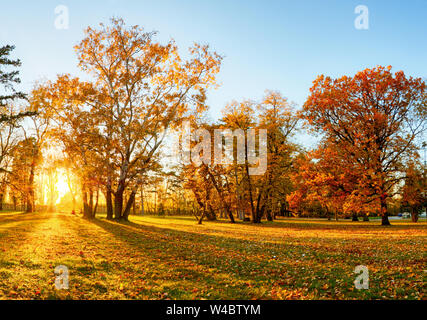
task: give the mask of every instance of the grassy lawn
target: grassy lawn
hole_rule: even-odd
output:
[[[426,271],[427,223],[423,221],[416,224],[404,221],[392,221],[392,227],[381,227],[378,222],[325,221],[312,219],[287,219],[255,226],[247,223],[207,222],[200,226],[190,217],[131,217],[130,223],[117,223],[100,219],[90,222],[69,214],[28,213],[0,213],[0,299],[426,299],[425,283]],[[370,276],[370,290],[356,290],[353,282],[357,276],[352,272],[357,265],[368,265]],[[66,265],[70,270],[69,290],[56,290],[54,268],[59,265]]]

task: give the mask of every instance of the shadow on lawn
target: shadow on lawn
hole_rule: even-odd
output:
[[[265,252],[265,245],[270,246],[270,244],[258,244],[254,245],[254,241],[201,234],[143,225],[132,222],[120,222],[95,219],[93,223],[111,234],[116,238],[126,243],[135,249],[135,254],[139,254],[144,259],[150,261],[151,265],[155,266],[159,283],[165,282],[174,282],[174,289],[177,293],[170,298],[190,298],[198,295],[193,291],[195,287],[205,288],[205,295],[208,291],[214,293],[208,298],[249,299],[255,297],[255,293],[248,286],[248,282],[252,282],[257,278],[257,285],[263,287],[278,270],[271,270],[265,274],[266,260],[257,256]],[[249,255],[245,250],[250,246],[252,248]]]
[[[0,216],[0,226],[6,224],[15,222],[20,224],[21,225],[26,223],[39,222],[46,220],[46,216],[44,214],[40,213],[33,213],[17,212],[14,212],[10,213],[2,213]]]
[[[380,220],[372,220],[369,222],[360,221],[354,222],[350,220],[339,220],[338,222],[333,220],[318,220],[299,218],[281,218],[271,222],[263,221],[263,223],[255,226],[258,227],[281,228],[289,228],[309,230],[350,230],[348,229],[357,230],[388,230],[392,228],[393,230],[418,229],[427,229],[427,225],[422,223],[421,220],[419,223],[405,222],[396,223],[396,221],[391,221],[391,226],[382,226]]]
[[[334,220],[302,218],[283,218],[281,217],[272,222],[263,220],[261,224],[254,224],[251,222],[236,221],[235,225],[224,219],[212,221],[204,221],[203,225],[223,225],[231,227],[241,225],[243,225],[249,228],[258,229],[268,228],[283,229],[288,228],[302,231],[306,230],[315,231],[328,231],[335,230],[340,231],[347,230],[364,232],[367,231],[383,231],[391,230],[395,231],[414,230],[427,230],[427,224],[420,220],[418,223],[395,221],[391,221],[391,226],[381,226],[381,220],[372,220],[369,222],[360,221],[354,222],[349,219],[336,221]],[[184,221],[197,222],[193,217],[181,217],[167,216],[163,217],[155,216],[148,216],[148,217],[166,221],[169,219],[174,220],[178,219]],[[171,226],[180,226],[180,224],[175,221],[167,225]],[[151,224],[152,222],[144,220],[139,220],[142,223],[147,224]],[[131,216],[131,218],[135,217],[136,221],[138,221],[139,216]]]
[[[212,235],[188,231],[171,229],[171,228],[146,225],[129,221],[125,222],[121,222],[96,219],[91,222],[101,227],[115,236],[127,242],[132,245],[137,245],[139,246],[144,244],[143,240],[155,240],[163,242],[169,247],[174,246],[178,244],[170,241],[177,240],[181,241],[179,248],[182,249],[182,243],[190,246],[192,250],[196,246],[200,248],[207,245],[216,245],[221,244],[220,247],[228,249],[231,245],[235,251],[234,245],[243,247],[258,241],[232,238],[216,235]]]
[[[352,270],[363,259],[370,259],[371,263],[381,263],[373,257],[363,257],[365,253],[359,252],[338,252],[327,246],[311,248],[311,241],[300,243],[268,243],[261,240],[250,240],[178,230],[130,222],[120,222],[95,219],[93,223],[108,232],[118,240],[132,247],[131,253],[139,256],[153,266],[157,285],[166,282],[172,282],[173,293],[169,297],[175,299],[199,298],[238,299],[269,298],[268,293],[278,284],[289,293],[296,292],[306,284],[306,277],[316,276],[319,280],[311,285],[306,295],[316,295],[320,285],[325,285],[329,280],[323,276],[326,271],[333,270],[334,278],[344,279],[339,286],[342,293],[353,285]],[[194,286],[205,288],[214,294],[210,296],[192,294]],[[294,261],[303,260],[305,269]],[[330,297],[334,297],[334,292],[324,293]],[[325,268],[325,264],[333,263],[333,266]]]

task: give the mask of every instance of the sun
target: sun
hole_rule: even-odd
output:
[[[66,180],[66,176],[63,172],[59,172],[58,174],[57,181],[55,185],[57,193],[57,197],[56,204],[59,204],[61,200],[66,194],[70,192],[70,190],[68,184]]]

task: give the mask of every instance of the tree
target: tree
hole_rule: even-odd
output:
[[[246,212],[249,210],[253,223],[260,223],[261,221],[260,206],[258,205],[261,199],[256,194],[255,178],[250,175],[249,170],[249,159],[248,140],[247,133],[249,129],[254,129],[256,126],[255,109],[254,111],[255,102],[248,100],[240,102],[234,101],[228,104],[222,111],[223,115],[221,119],[223,129],[242,130],[245,136],[244,138],[243,145],[244,163],[240,165],[237,161],[237,154],[233,154],[234,171],[236,190],[239,196],[238,206]],[[242,144],[242,141],[236,141],[236,145],[235,145],[233,140],[233,146],[238,147],[237,144]]]
[[[57,120],[61,125],[52,129],[52,135],[56,137],[61,142],[63,150],[67,157],[67,161],[71,168],[74,174],[80,178],[80,189],[83,208],[83,216],[88,219],[94,219],[96,212],[99,187],[102,183],[106,184],[111,177],[107,164],[108,156],[99,144],[98,131],[94,119],[89,112],[81,109],[73,108],[72,109],[64,108],[59,114]],[[113,215],[112,211],[111,194],[109,198],[106,195],[107,205],[107,218],[112,219]],[[99,150],[94,150],[97,145]]]
[[[20,60],[12,60],[9,58],[10,52],[14,50],[14,46],[7,45],[0,47],[0,85],[4,88],[0,93],[0,127],[5,123],[22,118],[26,116],[32,115],[35,113],[30,111],[16,113],[12,113],[4,112],[7,105],[16,101],[26,99],[26,95],[22,92],[15,90],[14,85],[20,83],[19,70],[15,70],[7,72],[4,68],[13,67],[21,67],[21,63]]]
[[[286,196],[290,191],[291,184],[289,179],[293,158],[298,148],[295,144],[291,143],[290,139],[295,132],[298,120],[294,113],[292,104],[278,92],[268,90],[260,102],[247,100],[240,102],[233,102],[227,105],[223,111],[223,116],[221,120],[223,129],[242,130],[246,133],[243,145],[244,164],[239,164],[236,151],[234,155],[234,170],[228,170],[234,175],[235,187],[238,197],[236,206],[250,212],[253,223],[260,223],[263,216],[266,215],[268,220],[273,220],[280,208],[286,206]],[[265,172],[258,174],[250,174],[251,162],[249,158],[252,152],[249,147],[249,139],[250,129],[258,136],[261,130],[266,130],[268,143],[264,147],[259,141],[254,144],[259,150],[258,154],[261,155],[261,148],[265,147],[267,167]]]
[[[7,122],[6,121],[0,124],[0,210],[2,210],[3,201],[9,184],[9,174],[11,173],[11,169],[13,157],[13,152],[20,139],[18,134],[19,122],[19,118],[15,117],[16,113],[13,105],[9,105],[5,106],[0,106],[1,113],[5,116],[9,118]]]
[[[202,139],[209,139],[209,141],[201,141],[202,145],[207,142],[206,146],[209,146],[210,150],[201,149],[197,156],[201,159],[200,163],[195,163],[194,158],[195,154],[192,154],[193,162],[189,164],[182,166],[182,175],[184,182],[184,187],[192,191],[197,203],[203,213],[198,218],[200,225],[205,216],[208,220],[212,221],[217,219],[216,211],[224,212],[232,224],[235,222],[233,212],[237,206],[235,194],[236,189],[232,178],[233,167],[215,163],[214,157],[206,157],[210,159],[204,159],[206,151],[212,156],[215,151],[215,130],[219,130],[220,126],[215,124],[211,125],[207,123],[201,123],[196,127],[203,128],[204,133],[209,133],[208,137],[202,137]],[[193,151],[197,148],[195,140],[191,144]],[[190,133],[194,136],[198,131]]]
[[[427,202],[427,198],[425,192],[425,188],[426,184],[424,172],[421,170],[421,166],[413,162],[410,162],[406,170],[406,177],[404,185],[401,192],[402,198],[402,204],[411,208],[411,215],[413,223],[418,221],[418,215],[421,211],[423,207],[426,207]]]
[[[2,210],[3,201],[7,186],[9,185],[9,175],[11,171],[12,157],[12,152],[18,142],[17,133],[16,135],[20,120],[27,116],[32,116],[35,114],[32,110],[26,111],[19,111],[15,104],[19,101],[26,99],[26,95],[22,92],[16,90],[13,86],[20,83],[19,70],[6,71],[9,68],[16,68],[21,66],[20,60],[13,60],[9,58],[10,53],[14,50],[14,46],[7,45],[0,47],[0,210]]]
[[[81,145],[80,141],[87,141],[92,159],[86,159],[87,163],[100,164],[96,171],[100,173],[98,181],[104,185],[106,190],[107,206],[114,194],[114,215],[116,219],[127,220],[128,213],[137,192],[136,185],[142,183],[141,178],[155,164],[156,154],[165,137],[167,131],[180,123],[190,110],[204,110],[205,92],[208,87],[215,84],[215,75],[219,70],[221,58],[218,54],[209,52],[209,47],[196,44],[190,50],[191,58],[187,61],[181,60],[175,43],[171,41],[165,45],[155,42],[155,32],[146,32],[138,26],[127,27],[121,19],[112,19],[110,26],[101,25],[100,29],[87,28],[86,36],[76,48],[79,66],[92,77],[93,82],[84,82],[66,75],[60,77],[51,87],[51,103],[58,113],[63,133],[71,132],[71,127],[81,127],[79,139],[74,137],[75,146]],[[130,189],[130,195],[126,204],[123,194]],[[90,125],[80,125],[78,121],[89,121]],[[73,114],[85,115],[84,117],[72,118]],[[73,136],[68,136],[72,142]],[[71,117],[75,123],[71,123]]]
[[[292,175],[295,191],[287,197],[292,209],[297,212],[307,211],[320,205],[324,209],[329,219],[333,214],[338,221],[339,215],[352,216],[354,221],[358,221],[357,215],[363,212],[365,214],[375,211],[375,206],[364,200],[364,195],[359,193],[358,184],[359,177],[353,163],[343,156],[342,151],[334,144],[328,144],[326,140],[316,149],[303,155],[296,161]]]
[[[426,83],[419,78],[406,77],[402,70],[393,74],[390,67],[377,67],[359,72],[353,77],[344,76],[335,80],[322,75],[315,80],[310,91],[310,95],[304,105],[301,115],[314,129],[322,133],[329,144],[333,144],[341,150],[342,157],[351,162],[353,171],[358,177],[357,186],[359,200],[363,198],[367,202],[373,203],[378,201],[383,225],[389,225],[387,209],[387,202],[396,192],[396,186],[403,178],[401,174],[405,167],[405,163],[414,156],[416,149],[416,138],[425,131],[426,125],[427,104]],[[353,207],[357,207],[356,201]]]
[[[204,164],[200,166],[195,166],[194,164],[190,164],[185,167],[183,171],[184,180],[185,182],[184,187],[192,191],[198,205],[199,205],[201,212],[200,216],[195,215],[199,224],[202,224],[203,219],[206,218],[211,221],[216,220],[216,214],[213,208],[214,194],[214,189],[210,175],[208,166]],[[235,221],[231,218],[233,223]]]
[[[290,140],[295,133],[299,119],[295,115],[292,104],[278,92],[274,91],[267,91],[261,103],[256,106],[259,112],[259,127],[267,130],[267,137],[268,141],[267,148],[267,160],[268,166],[263,181],[265,193],[265,209],[268,221],[272,221],[281,208],[286,207],[286,195],[291,192],[291,188],[290,173],[296,156],[299,152],[299,147]]]
[[[35,205],[34,188],[35,168],[37,164],[41,159],[41,154],[35,139],[33,138],[26,138],[17,144],[13,152],[13,160],[12,167],[8,182],[14,191],[18,193],[22,201],[26,203],[26,212],[33,212]]]
[[[28,100],[29,102],[26,113],[29,119],[24,126],[20,126],[22,131],[25,144],[28,148],[27,153],[27,157],[30,175],[29,175],[27,189],[28,196],[27,197],[27,206],[26,211],[29,213],[35,211],[35,190],[34,181],[38,165],[41,163],[41,151],[46,145],[50,131],[52,114],[50,109],[45,107],[40,100],[40,96],[43,96],[43,86],[39,85],[34,88]]]
[[[0,173],[2,176],[1,181],[5,181],[8,172],[7,167],[7,163],[10,159],[10,152],[13,148],[16,135],[16,130],[19,124],[18,121],[26,116],[34,115],[34,112],[29,111],[19,112],[16,106],[16,102],[20,100],[26,99],[26,94],[16,90],[13,86],[20,83],[19,74],[19,70],[7,71],[8,68],[16,68],[21,66],[20,60],[13,60],[9,58],[10,53],[14,50],[14,46],[7,45],[0,47],[0,138],[1,142],[0,159]],[[4,183],[1,183],[0,188],[0,195],[4,195]]]

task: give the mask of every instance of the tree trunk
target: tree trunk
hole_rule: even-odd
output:
[[[34,210],[34,165],[32,164],[31,166],[29,179],[28,182],[28,187],[27,204],[27,208],[26,212],[28,213],[32,213]]]
[[[418,220],[418,214],[417,210],[416,210],[413,208],[412,207],[411,214],[411,218],[412,222],[416,223]]]
[[[257,207],[256,212],[257,218],[257,222],[255,223],[261,223],[261,220],[264,215],[266,208],[266,204],[263,204],[260,208],[258,204]]]
[[[144,213],[144,194],[142,186],[141,187],[141,215],[144,215],[145,211]]]
[[[388,216],[387,212],[386,214],[382,216],[382,225],[385,226],[389,226],[390,224],[388,217]]]
[[[247,180],[249,195],[249,199],[251,208],[252,220],[253,223],[260,223],[260,217],[257,217],[257,212],[256,212],[253,200],[252,186],[251,179],[249,174],[249,170],[248,151],[248,139],[246,135],[245,138],[245,168]]]
[[[385,226],[389,226],[390,224],[388,217],[387,207],[386,198],[383,196],[382,195],[380,199],[381,203],[381,207],[382,225]]]
[[[107,214],[107,218],[108,220],[112,220],[113,218],[113,210],[112,197],[112,193],[111,186],[107,186],[106,194],[106,198]]]
[[[157,189],[155,192],[155,196],[154,196],[155,198],[154,201],[155,199],[154,204],[154,214],[157,214]]]
[[[261,223],[261,219],[263,212],[263,208],[262,211],[260,210],[261,196],[261,190],[258,195],[256,208],[255,209],[252,203],[251,209],[255,211],[253,212],[252,217],[252,222],[255,223]],[[249,171],[247,171],[248,177],[249,179]],[[252,195],[251,197],[251,203],[252,201]]]
[[[82,187],[82,192],[83,210],[83,217],[87,219],[90,219],[91,217],[91,211],[88,204],[88,196],[87,191],[85,186]]]
[[[114,203],[114,215],[115,219],[120,220],[122,216],[123,206],[123,201],[124,185],[121,183],[119,183],[119,185],[115,194]]]
[[[69,169],[66,170],[67,184],[69,188],[72,199],[72,213],[75,214],[76,206],[76,196],[73,190],[72,184],[71,181]],[[43,199],[43,196],[42,197]]]
[[[267,209],[266,215],[267,219],[267,221],[271,221],[269,222],[273,221],[273,217],[270,209]]]
[[[4,194],[2,193],[0,193],[0,211],[4,210],[3,209],[3,204]]]
[[[206,211],[204,207],[203,212],[199,219],[198,220],[198,224],[201,225],[204,217],[206,213]]]
[[[33,205],[31,201],[31,197],[30,194],[27,198],[26,213],[31,213],[35,210],[33,210]]]
[[[74,195],[72,195],[72,211],[74,215],[76,208],[76,200]]]
[[[91,186],[89,189],[89,204],[90,218],[93,218],[93,190]]]
[[[99,199],[99,186],[97,187],[96,196],[96,200],[95,205],[93,209],[92,217],[95,218],[97,211]]]
[[[356,213],[353,213],[352,217],[352,221],[357,222],[355,221],[359,221],[358,217]]]
[[[128,218],[133,204],[135,200],[136,190],[132,190],[132,191],[127,202],[127,204],[124,211],[121,219],[125,221],[128,221]]]
[[[208,205],[208,209],[206,215],[206,219],[207,217],[208,221],[215,221],[217,218],[215,213],[211,205],[209,203]]]
[[[227,204],[226,208],[226,212],[229,218],[231,223],[235,223],[235,220],[232,212],[229,206]]]

